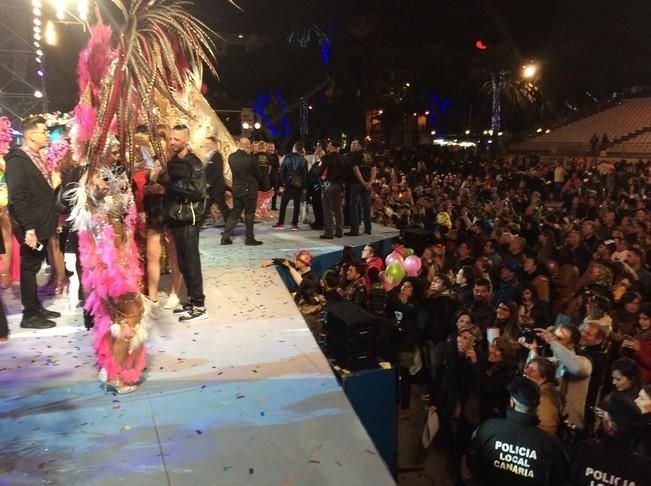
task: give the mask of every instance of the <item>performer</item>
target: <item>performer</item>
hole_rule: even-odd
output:
[[[138,2],[112,0],[110,13],[120,12],[118,35],[114,37],[112,29],[100,21],[92,27],[88,45],[80,54],[78,70],[79,76],[80,100],[75,110],[72,144],[76,159],[89,167],[71,196],[74,204],[70,219],[79,233],[80,259],[83,267],[82,278],[86,297],[85,308],[94,318],[93,334],[100,380],[119,393],[130,393],[137,389],[146,361],[144,344],[148,328],[148,302],[140,293],[143,275],[134,238],[136,212],[130,178],[135,160],[137,126],[144,125],[149,132],[153,160],[166,160],[164,137],[157,129],[160,123],[181,116],[194,119],[186,100],[197,96],[203,62],[216,75],[211,59],[214,45],[204,24],[188,13],[188,3],[157,0]],[[120,141],[120,160],[126,162],[126,170],[113,171],[107,161],[111,136]],[[99,3],[97,17],[107,6]]]
[[[87,173],[82,177],[78,188],[71,191],[76,204],[71,215],[79,240],[79,253],[82,266],[82,283],[87,296],[84,307],[94,318],[94,346],[100,371],[99,378],[106,386],[121,394],[135,391],[146,363],[144,343],[148,333],[147,311],[150,305],[140,292],[143,274],[134,237],[136,210],[127,173],[115,173],[108,164],[97,169],[94,174]]]

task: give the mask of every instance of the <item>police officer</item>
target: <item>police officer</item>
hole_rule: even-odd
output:
[[[510,406],[506,418],[490,419],[483,423],[474,434],[467,456],[467,467],[479,485],[531,485],[552,486],[565,484],[567,473],[567,463],[565,455],[559,441],[536,427],[538,421],[536,411],[540,398],[540,391],[538,385],[524,377],[517,377],[509,384]]]
[[[601,416],[604,434],[604,438],[598,443],[592,444],[586,443],[579,446],[574,454],[571,468],[572,486],[595,486],[603,484],[636,485],[648,484],[651,479],[651,459],[635,454],[632,441],[642,422],[642,417],[638,408],[631,400],[620,394],[612,394],[605,404],[603,410],[597,409],[597,413]]]

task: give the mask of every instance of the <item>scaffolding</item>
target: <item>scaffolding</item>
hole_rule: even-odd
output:
[[[42,65],[36,62],[37,48],[33,43],[33,19],[32,6],[30,0],[1,0],[0,5],[0,114],[9,117],[13,124],[17,125],[21,119],[34,112],[48,113],[48,101],[45,86],[45,73],[42,69]]]

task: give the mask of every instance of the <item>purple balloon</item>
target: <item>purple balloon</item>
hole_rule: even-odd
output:
[[[403,266],[408,276],[413,277],[417,276],[421,268],[421,261],[419,257],[414,255],[407,257],[404,261]]]
[[[397,262],[401,267],[403,264],[403,257],[399,254],[394,251],[388,255],[385,260],[385,264],[387,267],[392,264]]]

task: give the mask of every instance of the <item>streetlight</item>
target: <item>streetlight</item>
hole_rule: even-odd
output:
[[[528,64],[523,66],[522,69],[522,77],[525,79],[530,79],[534,77],[537,73],[538,69],[538,65],[531,63]]]

